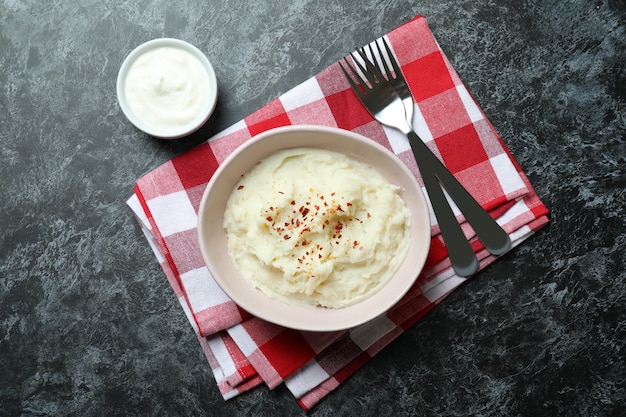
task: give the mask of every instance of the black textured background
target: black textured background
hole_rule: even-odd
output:
[[[188,1],[140,0],[66,1],[4,0],[0,6],[0,416],[146,416],[150,415],[283,416],[305,415],[284,387],[270,392],[262,387],[224,403],[195,336],[125,203],[137,177],[232,124],[341,57],[422,12],[440,44],[551,210],[551,225],[467,283],[307,414],[314,416],[622,416],[626,406],[626,257],[625,253],[626,123],[626,5],[623,0],[568,0],[434,1],[363,0],[356,2],[330,0]],[[218,108],[208,125],[190,138],[167,142],[149,138],[132,127],[119,110],[114,83],[122,60],[137,44],[161,36],[182,38],[200,47],[214,64],[220,88]]]

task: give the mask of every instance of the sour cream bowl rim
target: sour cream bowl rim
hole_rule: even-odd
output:
[[[218,95],[217,79],[212,65],[204,53],[193,45],[183,40],[172,38],[156,38],[141,44],[131,51],[124,60],[118,73],[116,87],[118,102],[122,111],[127,118],[135,127],[151,136],[163,139],[176,139],[192,134],[205,124],[212,114],[216,106]],[[160,47],[170,47],[186,51],[198,60],[207,73],[209,84],[209,99],[206,106],[196,116],[192,121],[183,125],[166,129],[153,126],[134,114],[130,106],[125,93],[125,84],[130,68],[139,57]]]
[[[222,162],[212,177],[204,191],[199,207],[197,228],[200,251],[211,274],[224,293],[240,307],[257,317],[281,326],[304,331],[336,331],[352,328],[372,320],[381,315],[401,300],[414,284],[425,263],[430,246],[430,220],[427,203],[416,179],[407,166],[393,153],[374,141],[359,134],[342,129],[318,126],[301,125],[276,128],[262,133],[243,143]],[[223,224],[223,216],[228,198],[239,179],[263,158],[282,149],[312,147],[339,152],[371,166],[379,172],[390,182],[400,187],[399,193],[405,202],[411,214],[410,237],[408,253],[398,270],[380,290],[364,300],[342,308],[332,309],[320,308],[314,309],[288,304],[265,295],[244,277],[229,254]]]

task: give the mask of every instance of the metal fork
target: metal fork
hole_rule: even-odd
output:
[[[354,66],[345,57],[343,65],[340,61],[340,66],[352,88],[368,111],[381,123],[399,130],[407,136],[416,160],[442,234],[454,271],[461,276],[469,276],[478,270],[478,261],[455,216],[439,184],[443,186],[462,212],[487,250],[498,256],[511,248],[510,237],[489,215],[430,150],[414,131],[412,125],[413,99],[399,67],[384,38],[383,43],[393,70],[387,64],[378,43],[374,42],[382,64],[378,63],[370,44],[369,49],[372,59],[368,57],[364,48],[357,50],[357,54],[352,54]]]

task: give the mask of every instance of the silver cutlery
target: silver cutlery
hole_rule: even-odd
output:
[[[412,125],[414,101],[401,70],[386,41],[382,37],[382,42],[387,54],[387,61],[378,41],[374,42],[375,49],[368,45],[369,57],[364,47],[351,54],[352,65],[346,56],[339,64],[354,91],[364,106],[378,122],[399,130],[407,136],[417,163],[442,234],[454,271],[461,276],[470,276],[478,270],[478,261],[453,212],[440,185],[444,188],[463,214],[487,250],[492,254],[501,255],[510,249],[511,243],[509,236],[458,181],[438,158],[430,150],[414,131]]]

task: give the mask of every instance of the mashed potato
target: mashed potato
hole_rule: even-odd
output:
[[[397,269],[408,252],[410,213],[398,192],[398,187],[389,183],[376,171],[369,166],[336,152],[310,148],[297,148],[278,152],[266,158],[241,178],[229,197],[224,216],[224,225],[230,254],[245,277],[268,296],[288,303],[309,307],[341,308],[368,297],[381,288]]]

